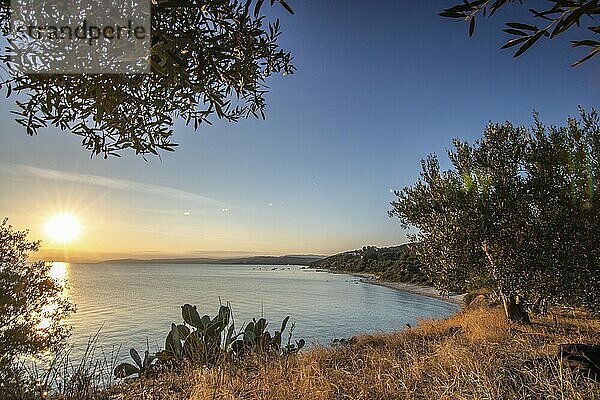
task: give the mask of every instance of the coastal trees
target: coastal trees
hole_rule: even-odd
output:
[[[491,124],[485,129],[483,138],[472,144],[455,140],[453,150],[448,152],[452,168],[442,171],[436,156],[432,155],[422,162],[421,178],[415,184],[396,192],[397,198],[389,215],[398,217],[403,228],[416,227],[419,232],[411,236],[415,250],[428,269],[433,282],[440,288],[467,290],[491,285],[502,300],[508,318],[527,322],[527,309],[544,307],[551,302],[582,305],[595,310],[600,310],[596,288],[600,278],[600,255],[595,232],[600,231],[600,204],[598,198],[600,187],[600,129],[596,112],[581,112],[581,119],[569,119],[565,127],[546,127],[536,119],[534,128],[515,127],[509,123]]]
[[[399,246],[385,247],[365,246],[361,249],[339,253],[311,263],[312,267],[355,273],[367,273],[376,275],[384,280],[396,282],[428,283],[428,279],[425,273],[424,268],[408,245],[404,244]]]
[[[72,306],[62,294],[62,285],[49,276],[50,264],[43,261],[33,262],[28,260],[31,253],[38,250],[40,243],[27,241],[27,232],[14,230],[5,218],[0,227],[0,397],[5,398],[7,387],[11,382],[11,377],[18,376],[12,374],[15,358],[24,355],[34,355],[46,350],[55,348],[62,343],[68,333],[68,328],[61,324],[61,320],[72,310]]]
[[[600,26],[594,18],[600,15],[600,2],[596,0],[583,0],[571,1],[557,0],[544,2],[548,5],[542,9],[528,8],[531,21],[523,22],[506,22],[506,28],[502,30],[513,37],[504,44],[503,49],[518,47],[513,57],[518,57],[530,48],[543,37],[553,39],[568,31],[575,31],[590,36],[585,39],[571,41],[571,46],[584,48],[589,52],[571,66],[575,67],[597,55],[600,54]],[[470,1],[466,0],[441,11],[440,16],[465,21],[469,24],[469,36],[474,34],[477,18],[491,17],[499,10],[511,5],[515,5],[516,0],[480,0]],[[525,2],[520,0],[517,5],[523,7]],[[540,27],[534,23],[542,23]]]
[[[151,74],[21,74],[14,61],[20,59],[19,52],[27,52],[30,44],[25,41],[20,49],[14,40],[0,58],[7,76],[0,76],[0,88],[6,90],[7,96],[16,96],[16,121],[23,126],[29,135],[35,135],[46,127],[55,127],[81,137],[82,145],[94,155],[111,156],[128,150],[143,155],[174,150],[176,144],[171,141],[173,125],[178,118],[197,129],[202,124],[210,124],[213,117],[231,122],[252,116],[264,118],[267,88],[266,81],[272,74],[293,74],[292,54],[279,47],[281,31],[279,20],[268,22],[262,10],[263,0],[161,0],[152,2],[151,15],[152,30],[150,63]],[[0,28],[5,36],[9,34],[9,1],[0,1]],[[286,12],[294,13],[285,0],[270,0],[271,5],[278,3]]]

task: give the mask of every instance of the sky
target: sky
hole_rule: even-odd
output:
[[[125,152],[122,158],[91,158],[75,135],[50,128],[30,138],[9,113],[15,109],[14,98],[0,99],[0,212],[17,229],[30,229],[30,237],[44,241],[39,257],[88,261],[124,257],[187,257],[268,254],[331,254],[368,245],[387,246],[407,242],[406,233],[387,213],[394,198],[392,191],[413,184],[419,175],[420,160],[432,152],[443,156],[454,138],[477,140],[487,123],[509,121],[517,125],[533,125],[532,110],[536,110],[545,123],[562,124],[568,116],[577,116],[578,106],[597,109],[600,98],[600,56],[573,70],[569,65],[584,54],[569,48],[568,40],[543,41],[515,61],[511,52],[498,49],[508,39],[501,31],[503,22],[519,14],[520,9],[498,13],[496,19],[480,21],[474,38],[468,37],[466,24],[441,18],[436,14],[454,1],[289,1],[296,13],[294,17],[281,10],[269,10],[282,19],[282,46],[293,52],[298,70],[294,75],[271,77],[265,119],[247,119],[234,124],[217,121],[196,131],[179,122],[174,126],[177,151],[146,160]],[[81,236],[69,244],[54,243],[44,228],[50,218],[59,213],[73,214],[81,224]]]

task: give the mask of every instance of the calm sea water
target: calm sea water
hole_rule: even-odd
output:
[[[68,295],[77,306],[77,312],[68,319],[73,326],[72,339],[75,355],[83,349],[88,339],[101,328],[97,344],[106,351],[122,345],[121,358],[125,357],[129,348],[145,349],[147,339],[152,352],[161,349],[172,322],[181,323],[181,305],[188,303],[197,305],[201,314],[216,315],[220,303],[231,303],[237,327],[254,317],[265,317],[270,323],[271,330],[278,328],[283,318],[290,315],[290,322],[296,322],[295,338],[304,338],[307,342],[327,345],[335,338],[345,338],[359,333],[402,330],[407,323],[415,324],[417,319],[444,316],[456,310],[456,306],[434,299],[360,282],[358,278],[306,269],[300,267],[219,265],[102,264],[98,265],[55,263],[51,273],[66,283]]]

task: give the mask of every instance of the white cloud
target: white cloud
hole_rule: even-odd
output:
[[[18,164],[10,166],[11,171],[42,179],[69,182],[80,184],[107,188],[148,194],[166,197],[193,202],[205,206],[210,206],[223,207],[228,205],[220,201],[198,194],[166,186],[115,178],[106,177],[88,174],[84,174],[39,168],[31,166]]]

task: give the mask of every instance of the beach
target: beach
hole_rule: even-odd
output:
[[[335,270],[325,269],[328,273],[350,275],[359,278],[359,282],[386,287],[405,292],[433,298],[455,304],[463,304],[466,293],[461,294],[453,292],[441,294],[443,293],[441,291],[432,286],[418,284],[405,282],[393,282],[380,280],[379,275],[368,273],[357,273]]]

